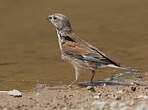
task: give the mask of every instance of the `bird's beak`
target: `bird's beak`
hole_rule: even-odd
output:
[[[50,21],[49,20],[48,16],[47,18],[44,19],[46,20]]]

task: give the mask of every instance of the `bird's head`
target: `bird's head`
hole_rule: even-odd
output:
[[[56,13],[57,14],[50,15],[48,16],[48,20],[55,26],[57,30],[71,30],[71,25],[69,21],[68,17],[67,17],[62,14]]]

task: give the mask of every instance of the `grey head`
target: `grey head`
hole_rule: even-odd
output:
[[[48,20],[55,26],[57,30],[62,31],[72,31],[71,25],[69,21],[68,17],[65,16],[65,15],[57,13],[56,13],[52,15],[50,15],[48,16]]]

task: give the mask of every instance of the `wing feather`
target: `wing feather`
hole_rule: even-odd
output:
[[[105,55],[105,54],[95,47],[91,45],[85,41],[81,40],[79,37],[74,34],[73,34],[68,35],[70,34],[66,35],[67,36],[71,39],[69,40],[70,39],[65,39],[70,41],[68,41],[63,43],[62,45],[63,51],[64,53],[73,57],[84,61],[98,63],[98,64],[100,63],[105,65],[109,65],[110,66],[119,68],[128,70],[133,71],[138,71],[134,69],[132,69],[132,68],[121,65],[120,64],[113,61]]]

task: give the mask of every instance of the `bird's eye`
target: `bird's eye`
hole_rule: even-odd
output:
[[[53,17],[54,20],[58,19],[56,18],[58,17]]]

